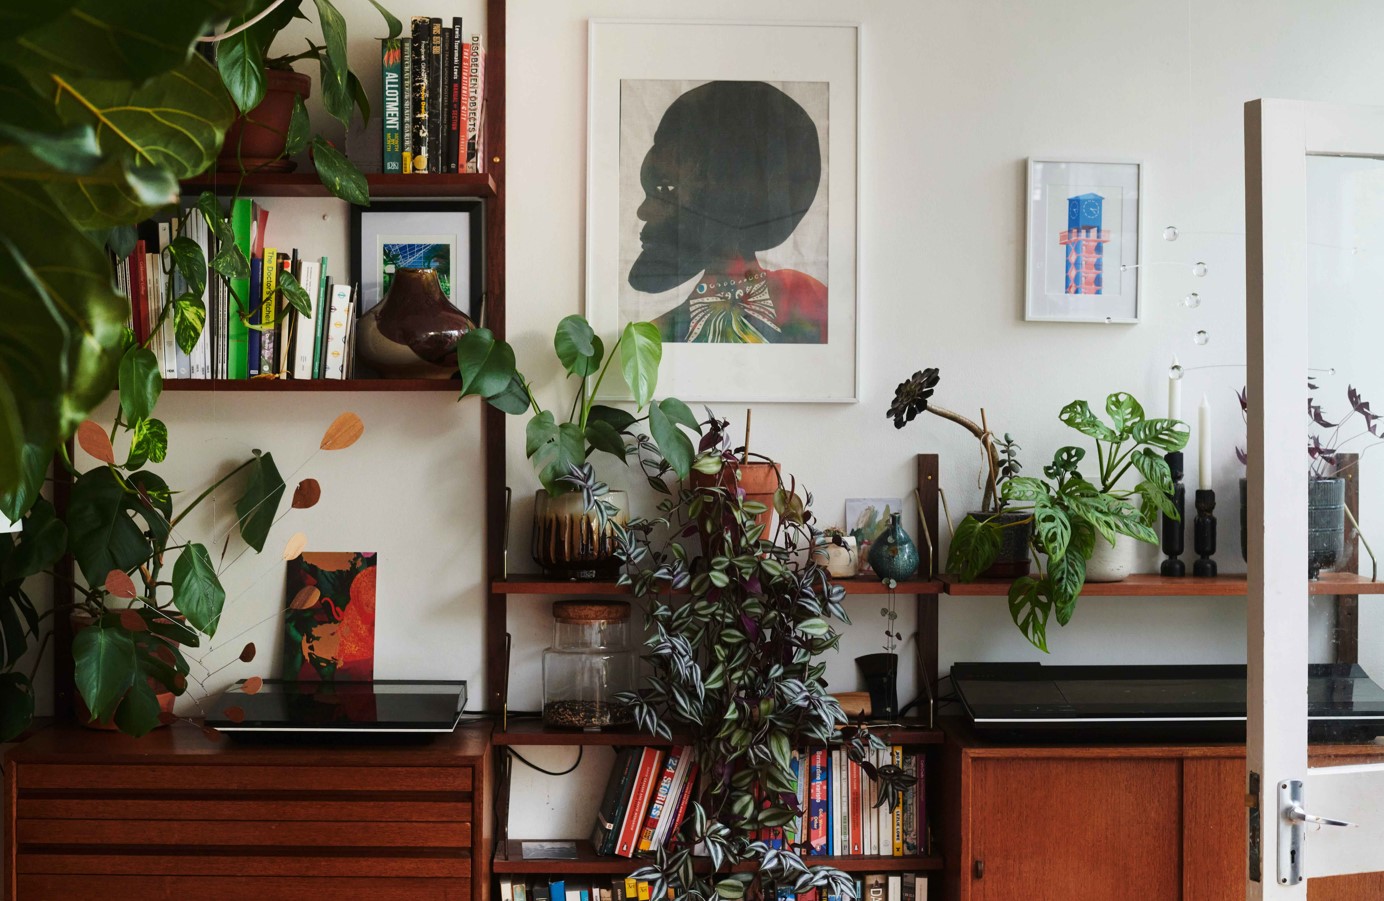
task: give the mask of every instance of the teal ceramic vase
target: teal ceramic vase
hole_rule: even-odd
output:
[[[916,545],[900,524],[900,513],[893,513],[888,526],[872,544],[869,553],[869,562],[876,575],[882,580],[904,581],[916,572],[920,563],[920,557]]]

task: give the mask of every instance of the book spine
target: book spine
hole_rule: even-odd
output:
[[[401,121],[402,107],[401,101],[402,69],[402,42],[398,38],[382,40],[381,63],[382,147],[382,172],[387,173],[403,173]]]
[[[131,255],[128,259],[130,274],[130,294],[135,322],[136,341],[144,345],[149,339],[150,319],[149,321],[145,279],[146,253],[146,243],[140,238],[136,243]]]
[[[210,349],[213,319],[210,314],[213,303],[209,287],[212,279],[204,279],[199,298],[203,305],[203,327],[190,356],[191,377],[206,380],[212,377],[210,366]],[[191,220],[189,234],[198,246],[205,260],[211,260],[209,237],[205,219],[200,214]]]
[[[682,751],[682,748],[675,747],[670,751],[658,781],[657,787],[640,835],[638,851],[647,852],[654,850],[654,836],[657,831],[660,818],[668,804]]]
[[[466,106],[467,124],[467,150],[465,172],[480,172],[477,162],[477,143],[484,74],[482,37],[478,34],[472,34],[470,46],[468,97]]]
[[[699,775],[699,765],[694,761],[689,764],[687,777],[682,786],[664,841],[665,846],[670,845],[676,840],[695,791],[697,779]]]
[[[443,121],[441,114],[443,90],[445,83],[441,62],[442,52],[442,20],[434,16],[429,23],[429,100],[428,109],[428,143],[429,173],[437,173],[443,171],[443,159],[441,153],[441,140]]]
[[[344,379],[345,365],[346,337],[351,315],[351,288],[346,285],[336,285],[333,292],[327,342],[324,379]]]
[[[173,335],[174,339],[172,351],[173,355],[175,377],[179,379],[188,379],[192,377],[190,355],[176,339],[177,332],[176,325],[176,306],[168,312],[168,318],[164,335]],[[188,285],[181,272],[178,268],[174,267],[171,271],[165,274],[165,278],[170,280],[172,288],[172,298],[177,299],[188,293]],[[168,302],[167,294],[164,302]]]
[[[453,17],[451,31],[451,51],[449,71],[449,82],[450,94],[447,145],[448,172],[455,173],[465,170],[464,131],[465,114],[463,109],[467,95],[462,89],[465,49],[469,44],[464,34],[462,17]]]
[[[442,26],[440,37],[439,72],[437,102],[438,117],[437,128],[438,142],[435,172],[442,173],[448,172],[449,158],[447,143],[448,123],[450,119],[452,102],[452,94],[450,82],[452,69],[452,29],[448,26]]]
[[[809,772],[809,826],[808,839],[812,855],[826,854],[826,749],[816,749],[811,754]]]
[[[926,754],[918,753],[915,758],[916,762],[915,803],[918,852],[922,854],[932,853],[932,847],[928,828],[926,782]]]
[[[279,255],[280,270],[276,284],[276,294],[273,300],[276,306],[275,325],[275,372],[284,378],[291,378],[290,368],[293,360],[293,336],[296,325],[296,310],[283,301],[283,285],[287,279],[297,281],[299,262],[295,248],[292,257]]]
[[[861,767],[853,760],[848,760],[847,764],[849,819],[850,817],[850,842],[849,855],[858,856],[863,853],[863,824],[861,814]]]
[[[331,283],[328,273],[328,256],[320,259],[319,281],[315,291],[313,342],[311,372],[311,378],[318,379],[323,378],[323,354],[326,337],[326,327],[330,313]]]
[[[299,312],[295,319],[295,330],[293,346],[292,377],[299,379],[308,379],[312,377],[312,371],[315,329],[315,322],[320,318],[321,308],[315,299],[319,289],[319,281],[318,262],[314,260],[303,260],[300,265],[299,283],[310,300],[311,306],[311,315],[305,318]]]
[[[835,822],[832,807],[834,799],[833,772],[833,752],[828,750],[826,760],[826,854],[831,855],[837,853],[835,849]]]
[[[413,54],[411,34],[400,39],[401,47],[401,171],[405,174],[411,174],[413,170],[414,142],[413,125]]]
[[[636,849],[639,830],[650,802],[657,773],[660,769],[662,761],[662,751],[651,748],[645,748],[642,757],[633,792],[620,829],[620,834],[615,851],[616,855],[623,857],[633,857]]]
[[[431,78],[429,41],[430,21],[427,17],[413,17],[411,21],[412,27],[411,55],[412,75],[412,126],[413,144],[412,169],[414,173],[425,174],[431,171],[428,146],[430,93],[429,88]]]
[[[226,375],[228,379],[242,380],[248,377],[247,352],[248,330],[242,316],[248,309],[247,300],[249,296],[251,281],[248,277],[230,280],[227,317],[227,348]],[[253,202],[247,198],[236,198],[232,206],[231,223],[236,245],[246,260],[250,260],[252,255],[251,240],[253,217]]]
[[[893,857],[904,857],[903,839],[904,807],[902,793],[897,791],[894,795],[890,816],[891,833],[891,853]],[[903,750],[901,746],[895,745],[890,748],[891,763],[901,769],[903,762]]]
[[[459,172],[469,172],[467,150],[469,115],[469,101],[471,85],[471,69],[472,46],[470,41],[464,41],[462,45],[462,55],[459,90],[461,102],[458,139],[459,143]]]
[[[262,375],[271,374],[276,371],[276,361],[275,328],[276,324],[275,307],[278,280],[280,269],[277,251],[273,248],[266,247],[264,251],[263,276],[260,316],[259,321],[261,326],[259,370]]]
[[[917,807],[917,784],[905,788],[902,797],[902,856],[914,856],[918,854]],[[911,750],[905,750],[902,755],[901,767],[906,774],[912,774],[916,769],[916,753]],[[905,889],[910,888],[905,879]]]

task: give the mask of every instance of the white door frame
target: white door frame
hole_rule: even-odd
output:
[[[1307,496],[1304,419],[1309,361],[1307,340],[1306,179],[1308,154],[1384,157],[1384,109],[1258,99],[1245,105],[1246,211],[1246,266],[1249,412],[1248,605],[1248,770],[1262,775],[1258,797],[1262,825],[1261,882],[1247,882],[1250,901],[1298,901],[1307,897],[1306,882],[1289,887],[1278,883],[1278,785],[1288,779],[1305,782],[1305,808],[1312,813],[1351,819],[1338,807],[1384,790],[1384,766],[1356,766],[1309,772],[1307,750],[1307,667],[1308,601],[1306,584]],[[1308,834],[1304,860],[1307,876],[1384,870],[1384,827],[1363,821],[1361,828]]]

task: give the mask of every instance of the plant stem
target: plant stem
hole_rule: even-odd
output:
[[[177,515],[169,523],[170,532],[189,513],[201,502],[224,483],[257,460],[257,457],[251,457],[211,485],[206,489]]]
[[[969,418],[942,407],[929,404],[927,410],[937,416],[960,425],[972,434],[981,444],[982,450],[988,462],[988,472],[985,489],[983,493],[982,512],[988,512],[988,508],[984,506],[985,498],[995,497],[999,471],[998,453],[986,430]]]
[[[590,389],[590,399],[594,400],[609,368],[613,361],[614,357],[614,353],[609,353],[597,378],[596,384]],[[581,421],[581,425],[584,431],[586,426],[587,420],[592,403],[588,400],[583,406]]]

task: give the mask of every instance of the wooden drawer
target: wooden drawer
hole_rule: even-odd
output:
[[[440,801],[440,794],[425,795],[426,800],[408,798],[402,793],[392,793],[379,799],[366,800],[320,792],[270,793],[229,792],[226,796],[192,796],[182,793],[108,793],[27,792],[17,801],[17,816],[21,819],[125,820],[138,819],[165,821],[189,820],[254,821],[411,822],[471,822],[474,813],[471,801]]]
[[[318,846],[286,847],[256,851],[229,848],[219,853],[208,850],[177,854],[145,845],[111,846],[95,853],[63,851],[20,851],[16,870],[19,877],[39,875],[237,876],[265,876],[385,878],[396,877],[469,879],[472,870],[469,855],[444,855],[411,849],[383,851],[356,849],[331,849]]]
[[[164,792],[171,786],[185,786],[189,794],[222,791],[301,791],[312,785],[330,793],[385,791],[432,792],[470,792],[473,787],[473,769],[469,767],[407,767],[389,766],[367,767],[301,767],[301,776],[296,775],[297,767],[266,766],[124,765],[59,765],[25,763],[22,767],[21,791],[99,787],[101,791],[145,789]]]
[[[152,848],[184,848],[202,846],[301,846],[352,847],[457,848],[469,853],[472,837],[470,822],[437,823],[246,820],[104,820],[94,823],[78,819],[21,819],[17,823],[16,834],[23,853],[40,850],[39,845],[79,845],[95,849],[109,845],[129,845],[135,840]]]
[[[471,901],[472,883],[467,879],[383,879],[339,877],[335,878],[257,877],[139,876],[23,875],[18,880],[19,897],[39,901],[69,898],[138,898],[142,901],[186,901],[192,897],[201,901],[301,901],[308,898],[365,899],[372,901]]]

